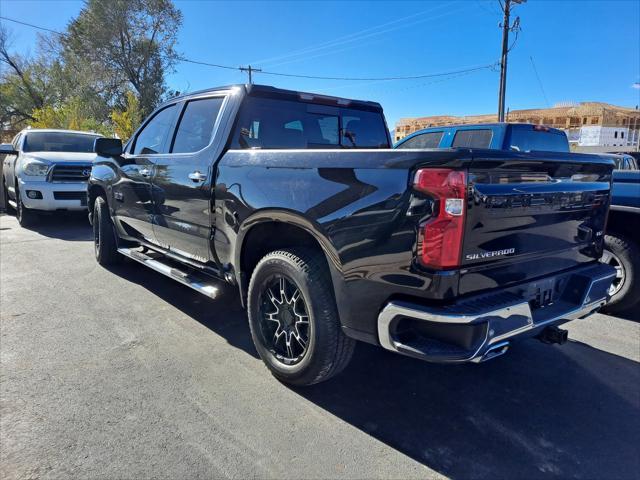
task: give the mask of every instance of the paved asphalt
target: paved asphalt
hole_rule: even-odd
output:
[[[89,227],[83,217],[51,217],[32,230],[21,229],[12,215],[0,217],[1,299],[0,350],[0,478],[188,478],[201,477],[266,478],[640,478],[640,321],[599,315],[569,324],[571,342],[563,346],[547,346],[533,340],[521,343],[503,357],[481,365],[445,366],[432,365],[360,344],[349,368],[330,382],[304,389],[288,388],[273,379],[257,357],[236,295],[228,290],[216,303],[132,261],[110,271],[94,262]]]

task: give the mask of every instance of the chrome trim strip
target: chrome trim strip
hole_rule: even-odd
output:
[[[634,213],[640,213],[640,207],[627,206],[619,205],[612,204],[609,209],[615,211],[620,211]]]

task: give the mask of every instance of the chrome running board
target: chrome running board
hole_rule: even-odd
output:
[[[164,262],[161,256],[155,258],[132,248],[118,248],[119,253],[138,262],[187,286],[208,297],[213,299],[217,298],[220,290],[219,283],[212,278],[200,273],[183,271]]]

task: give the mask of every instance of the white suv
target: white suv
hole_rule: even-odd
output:
[[[45,129],[25,129],[16,135],[11,144],[0,144],[0,153],[5,155],[2,172],[4,187],[5,205],[15,208],[20,225],[25,226],[35,222],[38,211],[83,210],[87,208],[87,184],[95,154],[92,149],[95,139],[101,136],[97,134],[77,131]]]

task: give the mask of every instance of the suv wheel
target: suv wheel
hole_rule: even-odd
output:
[[[14,213],[14,210],[9,201],[10,200],[6,183],[6,182],[3,178],[3,196],[5,212],[8,213]]]
[[[608,264],[616,268],[617,275],[610,289],[611,301],[605,306],[605,310],[609,312],[618,312],[632,308],[635,305],[640,301],[640,282],[638,277],[640,274],[640,250],[637,244],[617,233],[610,233],[605,236],[605,244],[601,262]]]
[[[283,382],[298,385],[309,385],[326,380],[343,370],[350,361],[356,342],[342,333],[334,297],[330,276],[322,255],[307,249],[293,249],[271,252],[258,263],[251,277],[248,295],[248,316],[253,342],[260,356],[274,376]]]
[[[37,213],[30,209],[25,207],[21,199],[21,195],[17,183],[15,188],[16,204],[16,216],[19,223],[22,227],[27,227],[31,226],[36,222],[37,218]]]
[[[117,263],[121,258],[117,250],[117,238],[114,225],[111,219],[106,201],[103,197],[97,197],[94,204],[92,225],[94,237],[94,246],[95,256],[98,263],[104,266],[111,265]]]

